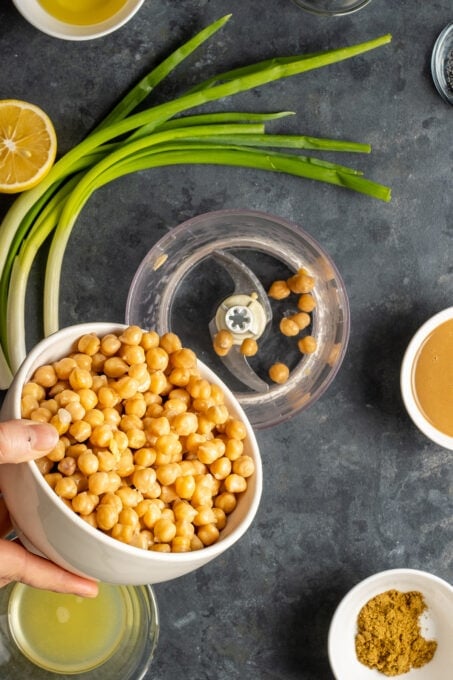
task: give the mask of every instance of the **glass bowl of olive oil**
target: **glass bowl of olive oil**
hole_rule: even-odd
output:
[[[94,599],[62,594],[36,589],[17,582],[0,590],[0,677],[4,680],[63,678],[69,675],[75,680],[140,680],[144,678],[151,665],[159,634],[159,622],[157,604],[151,586],[115,586],[101,583],[98,596]]]
[[[104,36],[120,28],[132,18],[143,4],[144,0],[79,0],[75,2],[71,0],[13,0],[14,5],[26,20],[36,28],[53,37],[69,40],[88,40]]]

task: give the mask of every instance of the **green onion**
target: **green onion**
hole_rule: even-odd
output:
[[[371,153],[370,145],[351,141],[323,139],[305,135],[276,135],[265,132],[265,123],[290,115],[294,112],[254,113],[238,112],[186,113],[205,104],[275,81],[347,59],[384,45],[391,40],[390,34],[356,45],[311,54],[274,58],[216,75],[192,88],[181,96],[137,113],[132,113],[152,92],[159,83],[228,21],[229,14],[204,29],[175,51],[141,80],[112,110],[88,136],[60,159],[41,183],[15,200],[0,226],[0,388],[6,388],[26,354],[25,303],[29,274],[37,253],[46,239],[52,237],[46,268],[43,313],[45,335],[58,329],[59,294],[62,262],[70,234],[82,209],[94,191],[121,176],[147,169],[178,164],[218,164],[281,172],[342,186],[387,202],[392,196],[389,188],[365,178],[361,171],[311,156],[301,156],[293,152],[301,149],[322,152]]]

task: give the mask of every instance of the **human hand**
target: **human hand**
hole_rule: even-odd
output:
[[[71,573],[48,560],[31,553],[16,541],[0,540],[0,588],[13,581],[19,581],[35,587],[65,593],[71,593],[84,597],[96,597],[98,590],[98,583]],[[26,420],[13,420],[0,423],[0,464],[11,463],[19,463],[42,457],[56,446],[58,439],[58,432],[48,423],[37,423]],[[5,536],[11,529],[9,514],[4,501],[0,497],[0,536]]]

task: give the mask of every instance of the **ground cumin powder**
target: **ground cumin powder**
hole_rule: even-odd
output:
[[[356,653],[359,661],[370,668],[374,668],[388,676],[396,676],[408,672],[413,668],[419,668],[431,661],[437,647],[437,642],[432,640],[425,640],[421,635],[419,623],[419,617],[426,608],[422,593],[417,591],[403,592],[395,590],[389,590],[370,599],[360,612],[358,618],[358,630],[355,641]]]

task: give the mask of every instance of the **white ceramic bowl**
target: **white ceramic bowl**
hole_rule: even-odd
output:
[[[219,384],[224,391],[226,404],[231,414],[243,421],[247,429],[247,437],[244,443],[244,452],[254,458],[256,472],[249,479],[248,489],[239,497],[235,510],[229,515],[227,524],[217,542],[200,550],[184,553],[160,553],[133,547],[119,541],[90,526],[75,513],[64,505],[42,476],[34,462],[0,466],[0,485],[18,537],[29,549],[50,559],[68,570],[113,584],[136,585],[152,584],[173,579],[199,568],[224,552],[242,536],[250,525],[257,511],[262,491],[262,470],[259,450],[254,433],[244,412],[235,397],[213,372],[199,362],[200,374],[210,382]],[[30,352],[20,368],[6,396],[1,412],[2,421],[21,417],[20,404],[22,387],[37,367],[68,355],[76,339],[87,332],[102,335],[121,332],[126,326],[108,323],[88,323],[65,328],[43,340]]]
[[[443,323],[453,319],[453,306],[439,312],[426,321],[413,336],[405,352],[402,363],[400,377],[400,384],[403,401],[410,417],[421,432],[435,443],[447,449],[453,450],[453,437],[447,435],[437,429],[430,423],[422,412],[415,396],[414,385],[414,370],[419,351],[425,341],[432,331]]]
[[[77,25],[60,21],[48,13],[37,0],[13,0],[14,5],[23,17],[36,28],[50,36],[62,39],[75,41],[88,40],[104,36],[117,30],[129,21],[135,14],[143,4],[144,0],[126,0],[124,5],[111,17],[101,22],[90,25]]]
[[[438,645],[432,660],[420,669],[416,669],[398,677],[410,680],[451,680],[453,664],[453,587],[442,579],[426,572],[409,569],[395,569],[378,573],[369,577],[354,587],[341,601],[332,620],[328,637],[328,651],[331,667],[336,680],[372,680],[385,679],[385,675],[358,662],[355,650],[355,637],[357,630],[357,618],[362,607],[372,598],[379,594],[391,589],[402,591],[418,591],[423,594],[427,609],[422,616],[421,627],[422,633],[426,639],[435,639]]]

